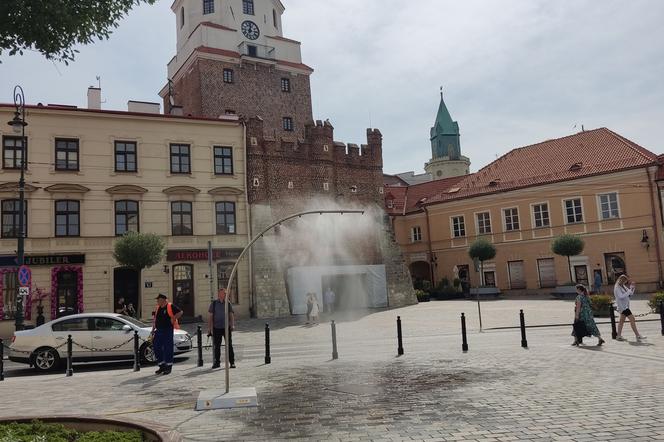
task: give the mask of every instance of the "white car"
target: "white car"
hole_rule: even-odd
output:
[[[138,331],[139,341],[139,353],[143,362],[154,363],[155,358],[152,346],[148,341],[152,326],[128,316],[114,313],[84,313],[63,317],[49,322],[30,330],[16,331],[12,339],[9,355],[11,361],[30,364],[40,371],[46,371],[57,368],[67,359],[67,336],[72,335],[72,361],[83,362],[132,359],[134,355],[134,331]],[[185,330],[174,330],[174,355],[189,352],[192,348],[191,337]]]

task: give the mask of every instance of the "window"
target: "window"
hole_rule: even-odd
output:
[[[3,139],[3,163],[2,167],[5,169],[21,169],[21,161],[23,150],[23,140],[21,137],[5,136]],[[26,154],[27,152],[27,144],[26,146]]]
[[[416,226],[411,229],[411,236],[412,242],[418,242],[422,240],[422,234],[420,226]]]
[[[243,0],[243,13],[249,15],[254,15],[254,4],[253,0]]]
[[[203,13],[204,15],[214,13],[214,0],[203,0]]]
[[[56,237],[79,236],[80,234],[80,205],[79,201],[71,200],[61,200],[55,202],[55,207],[56,221],[55,228]]]
[[[281,91],[284,92],[291,92],[291,88],[290,79],[288,78],[281,78]]]
[[[115,141],[115,172],[137,172],[137,156],[136,154],[137,150],[136,142],[120,141]]]
[[[115,201],[115,233],[117,236],[122,235],[129,231],[138,232],[139,230],[139,221],[138,202],[129,200]]]
[[[490,213],[488,212],[477,213],[478,234],[491,234],[491,228]]]
[[[325,191],[329,191],[329,184],[328,182],[324,182],[323,185],[323,190]]]
[[[20,204],[20,200],[16,199],[11,200],[3,200],[1,205],[2,228],[0,237],[5,238],[19,238],[19,228],[20,224],[19,219],[20,212],[19,208]],[[27,237],[27,201],[24,200],[23,215],[23,223],[24,231],[23,237]]]
[[[55,170],[72,171],[79,171],[79,139],[56,139],[55,142],[56,159],[55,166]]]
[[[231,147],[214,146],[214,162],[215,174],[220,175],[233,175],[233,153]]]
[[[223,71],[223,82],[226,83],[233,83],[234,81],[234,72],[232,69],[224,68]]]
[[[222,262],[217,264],[218,289],[227,288],[232,269],[235,263],[233,262]],[[233,281],[231,288],[231,292],[229,298],[230,303],[237,304],[239,299],[237,291],[237,286],[238,276],[237,271]]]
[[[191,173],[190,160],[190,145],[186,144],[170,144],[171,173]]]
[[[216,232],[218,235],[229,234],[236,234],[235,219],[235,203],[231,202],[216,202]]]
[[[274,27],[278,29],[278,25],[277,14],[275,9],[273,9],[273,23]]]
[[[248,56],[256,58],[257,56],[257,46],[253,45],[247,45],[247,54]]]
[[[465,228],[465,221],[463,216],[456,216],[458,217],[453,217],[452,220],[453,234],[454,238],[463,237],[467,236],[466,235]]]
[[[505,221],[505,225],[506,231],[512,231],[519,230],[520,226],[519,225],[518,208],[510,208],[504,210]]]
[[[15,319],[16,303],[16,295],[17,297],[19,287],[17,274],[16,270],[2,275],[3,281],[2,291],[1,295],[3,300],[3,305],[2,309],[4,314],[4,319]]]
[[[180,26],[181,28],[184,26],[185,22],[185,14],[184,7],[182,7],[180,11]]]
[[[533,205],[533,209],[535,225],[536,228],[546,227],[550,227],[550,221],[548,207],[548,203],[543,203],[541,204],[537,204]]]
[[[572,223],[576,223],[583,222],[582,208],[581,203],[581,199],[579,198],[577,199],[565,200],[566,215],[566,219],[568,224]]]
[[[610,193],[608,194],[603,194],[599,195],[600,203],[601,215],[602,219],[607,219],[618,218],[620,217],[619,213],[617,193]]]
[[[283,129],[286,131],[293,131],[293,119],[290,117],[283,117]]]
[[[83,318],[68,319],[56,323],[52,325],[52,331],[56,332],[79,331],[87,331],[91,329],[89,329],[88,318],[85,317]]]
[[[94,325],[94,329],[98,331],[122,331],[124,326],[126,325],[125,323],[115,319],[110,318],[96,317],[93,321]]]
[[[177,236],[184,236],[193,235],[192,208],[192,203],[184,201],[171,202],[172,230],[172,235]]]

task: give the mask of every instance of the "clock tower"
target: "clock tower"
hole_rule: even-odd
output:
[[[263,120],[266,134],[270,136],[296,139],[304,137],[304,125],[313,123],[310,84],[311,68],[302,63],[300,42],[284,37],[281,19],[285,9],[280,0],[175,0],[171,7],[176,16],[177,38],[177,53],[168,64],[168,82],[160,92],[166,112],[215,118],[225,114],[235,114],[248,118],[259,117]]]
[[[430,131],[430,137],[432,153],[432,158],[429,162],[425,164],[425,171],[431,175],[433,180],[465,175],[469,173],[470,159],[461,155],[459,126],[457,122],[453,121],[443,99],[442,87],[439,107],[434,125]]]

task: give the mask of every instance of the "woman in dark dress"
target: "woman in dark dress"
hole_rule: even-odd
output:
[[[584,285],[578,284],[576,287],[577,296],[575,302],[575,323],[572,335],[576,338],[572,344],[572,345],[577,346],[582,343],[583,336],[595,336],[599,339],[597,345],[600,346],[605,343],[598,329],[593,316],[591,302],[588,291]],[[581,329],[586,329],[582,331]]]

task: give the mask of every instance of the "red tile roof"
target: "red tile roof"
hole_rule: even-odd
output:
[[[430,198],[446,192],[458,185],[458,183],[467,176],[459,176],[408,186],[398,186],[386,185],[384,192],[386,203],[386,209],[389,214],[401,214],[419,210],[422,204],[426,204]],[[393,208],[389,208],[387,201],[391,199]]]
[[[475,173],[461,177],[453,186],[442,182],[439,188],[426,186],[438,181],[421,185],[421,191],[411,192],[412,185],[406,193],[405,213],[419,210],[411,200],[416,199],[415,194],[427,197],[426,205],[496,193],[580,178],[649,166],[657,163],[657,155],[606,128],[600,128],[532,145],[514,149]],[[388,209],[388,214],[396,211]]]

